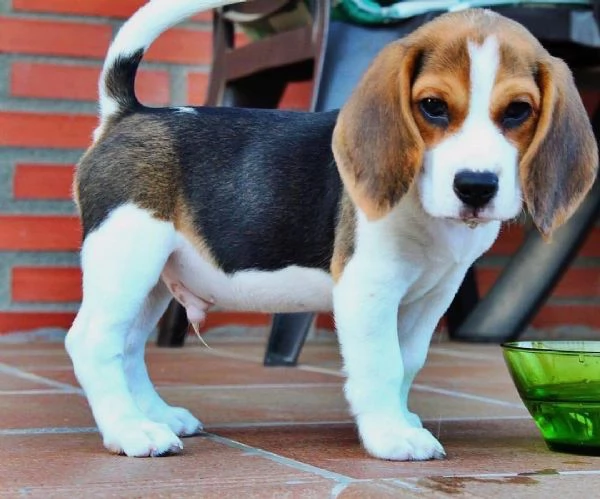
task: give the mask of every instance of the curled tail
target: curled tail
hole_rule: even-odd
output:
[[[152,42],[164,31],[196,13],[232,3],[238,3],[245,0],[151,0],[142,7],[122,26],[108,50],[99,83],[100,128],[114,115],[139,107],[140,105],[135,95],[134,86],[137,69],[144,54]]]

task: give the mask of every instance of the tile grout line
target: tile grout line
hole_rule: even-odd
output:
[[[515,403],[489,397],[479,396],[457,391],[433,387],[417,383],[414,383],[411,388],[419,391],[451,396],[458,398],[467,399],[507,407],[525,409],[522,404]]]
[[[50,427],[46,428],[24,428],[4,429],[0,429],[0,436],[22,436],[31,435],[74,434],[94,433],[98,433],[98,429],[95,427]]]
[[[355,483],[363,483],[372,482],[376,479],[357,479],[296,460],[282,456],[278,454],[245,444],[241,442],[211,433],[205,433],[204,437],[214,442],[243,451],[250,455],[258,456],[299,471],[310,473],[329,480],[333,480],[336,484],[332,489],[330,497],[336,497],[349,485]],[[421,490],[413,484],[405,482],[400,479],[394,479],[392,483],[400,487],[415,490]]]
[[[9,375],[23,379],[40,383],[49,386],[63,390],[64,393],[77,394],[81,395],[83,393],[81,389],[68,384],[56,381],[24,371],[18,368],[2,363],[0,363],[0,373]]]
[[[342,371],[334,369],[316,366],[306,365],[298,365],[297,368],[304,371],[308,372],[312,372],[322,374],[327,374],[335,376],[341,378],[346,378],[346,374]]]
[[[209,391],[213,390],[260,389],[283,389],[306,388],[333,387],[342,387],[341,383],[331,382],[333,383],[308,383],[256,384],[250,384],[246,385],[242,384],[218,385],[164,385],[156,384],[155,387],[160,390],[174,390],[178,389],[187,390],[205,390]]]
[[[217,347],[199,349],[199,353],[202,353],[218,357],[229,358],[237,360],[241,360],[255,364],[262,362],[257,358],[249,356],[223,350]]]
[[[452,357],[461,358],[472,360],[477,360],[500,361],[501,364],[501,357],[479,353],[472,353],[457,351],[441,347],[432,346],[428,352],[431,353]]]
[[[419,391],[434,393],[460,398],[466,399],[497,405],[514,408],[525,408],[520,404],[501,400],[489,397],[480,396],[458,391],[439,388],[434,387],[417,383],[413,383],[412,388]],[[297,368],[301,370],[326,374],[330,374],[339,377],[345,377],[344,373],[326,368],[302,365],[298,365]]]
[[[314,421],[313,422],[299,421],[244,422],[235,422],[210,425],[206,425],[206,429],[209,433],[214,431],[235,429],[268,428],[302,427],[337,426],[353,425],[354,421],[350,419],[346,420]],[[26,428],[0,429],[0,436],[19,435],[33,435],[81,433],[95,433],[98,431],[96,427],[47,427],[43,428]],[[530,416],[504,416],[482,417],[457,417],[443,418],[442,422],[486,421],[498,421],[529,420]],[[427,423],[436,423],[440,421],[439,418],[430,418],[423,421]]]
[[[20,390],[0,390],[0,396],[4,396],[33,395],[60,395],[68,393],[63,389],[54,389],[50,388],[48,389],[42,389]]]
[[[488,421],[501,421],[528,420],[532,421],[531,415],[523,413],[523,415],[507,416],[475,416],[453,417],[448,417],[427,418],[423,419],[423,422],[431,423],[446,422],[455,422]]]
[[[360,481],[351,477],[320,468],[306,463],[282,456],[281,455],[258,448],[224,437],[211,433],[206,433],[205,437],[214,442],[216,442],[231,448],[241,450],[249,454],[265,458],[273,462],[301,471],[313,474],[329,480],[345,484]]]

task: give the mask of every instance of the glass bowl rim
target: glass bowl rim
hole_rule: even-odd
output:
[[[560,355],[587,355],[595,357],[600,355],[600,340],[522,340],[520,341],[508,341],[504,342],[500,345],[503,350],[507,350],[519,352],[538,353]],[[585,350],[574,348],[566,348],[570,344],[584,344],[589,345],[594,348],[591,350]],[[546,347],[535,347],[536,343],[544,344]],[[562,346],[564,348],[558,348]]]

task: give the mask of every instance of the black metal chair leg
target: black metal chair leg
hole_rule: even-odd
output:
[[[273,319],[272,327],[264,359],[264,366],[295,366],[305,340],[313,322],[314,314],[310,313],[290,313],[288,314],[276,314]]]
[[[586,199],[569,221],[555,233],[550,244],[545,242],[536,230],[531,230],[517,253],[513,256],[492,288],[453,335],[454,339],[469,341],[501,342],[516,339],[535,315],[551,293],[554,287],[572,262],[600,214],[600,179],[596,181]],[[600,131],[600,110],[597,110],[592,121],[597,139]]]

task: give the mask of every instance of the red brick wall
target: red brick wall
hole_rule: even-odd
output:
[[[80,274],[77,257],[80,240],[80,228],[69,196],[73,165],[90,141],[91,133],[96,124],[96,82],[108,43],[123,20],[145,0],[4,0],[0,5],[0,333],[52,326],[69,327],[80,298]],[[137,82],[137,92],[143,102],[153,105],[203,104],[205,95],[210,58],[210,14],[203,14],[161,36],[148,52]],[[583,324],[600,327],[600,314],[594,314],[600,298],[600,234],[597,230],[584,249],[575,267],[566,276],[548,305],[536,319],[536,325]],[[482,262],[480,276],[482,287],[486,290],[522,237],[522,230],[514,227],[504,232],[492,251]],[[209,314],[208,327],[233,321],[254,324],[267,324],[269,317],[252,314],[220,314]],[[298,84],[287,90],[283,107],[302,108],[307,105],[310,89],[308,84]],[[331,326],[330,318],[322,316],[320,326]]]
[[[73,166],[89,143],[96,121],[97,80],[108,44],[122,21],[143,4],[145,0],[6,0],[0,3],[0,333],[44,327],[69,327],[81,296],[77,251],[80,245],[80,229],[70,197]],[[161,36],[148,52],[136,83],[139,99],[150,105],[204,104],[211,53],[210,13],[204,13]],[[209,318],[208,327],[233,322],[266,324],[270,318],[261,315],[215,313]],[[308,84],[298,84],[287,90],[282,106],[289,108],[304,108],[311,92]]]

